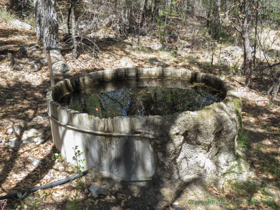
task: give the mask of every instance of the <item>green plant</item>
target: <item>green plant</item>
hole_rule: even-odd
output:
[[[277,165],[274,165],[273,169],[272,170],[275,175],[279,175],[280,173],[280,172]]]
[[[3,22],[8,22],[12,21],[15,17],[14,15],[9,12],[8,11],[6,7],[4,7],[0,6],[0,20],[5,21]]]
[[[81,158],[81,157],[84,153],[85,152],[81,152],[78,148],[78,146],[73,147],[74,150],[74,154],[73,159],[74,160],[76,161],[76,165],[75,167],[78,173],[81,174],[83,172],[84,168],[84,166],[83,166],[86,160]],[[67,207],[66,210],[80,210],[81,208],[81,207],[77,205],[77,199],[79,195],[77,192],[73,197],[70,198],[70,207]],[[78,190],[81,190],[84,185],[83,184],[80,177],[75,180],[78,185]]]
[[[264,124],[262,125],[261,126],[261,127],[264,131],[265,132],[269,131],[269,126]]]
[[[65,208],[65,210],[80,210],[81,208],[81,207],[77,205],[77,199],[79,195],[78,194],[77,192],[71,199],[70,197],[71,202],[70,200],[70,207]]]
[[[23,197],[19,197],[23,200],[20,200],[20,204],[22,208],[23,206],[23,209],[31,210],[33,209],[37,209],[38,207],[37,201],[36,201],[34,196],[29,195],[29,196],[25,198],[24,199],[25,195],[19,195]],[[29,204],[28,206],[24,201],[24,200],[28,202]],[[40,197],[39,193],[38,195],[37,193],[37,197]]]
[[[265,147],[264,146],[264,145],[259,143],[258,143],[256,147],[258,150]]]
[[[239,191],[242,190],[246,191],[248,194],[252,195],[258,191],[259,187],[254,184],[250,183],[241,183],[235,182],[237,183],[233,183],[235,184],[233,185],[235,189]]]
[[[54,155],[55,159],[59,161],[60,162],[64,161],[63,160],[61,153],[55,153]]]
[[[249,131],[248,131],[244,133],[243,133],[238,136],[238,147],[242,150],[246,150],[250,148],[249,141],[248,143],[249,135]]]
[[[85,152],[80,152],[82,151],[78,150],[78,146],[75,146],[74,148],[73,146],[74,152],[73,160],[75,160],[77,165],[74,167],[76,168],[78,173],[82,173],[82,171],[84,168],[84,166],[83,166],[86,160],[85,159],[81,159],[81,157],[84,153]]]

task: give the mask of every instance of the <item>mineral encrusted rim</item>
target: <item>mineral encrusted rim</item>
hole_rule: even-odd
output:
[[[218,104],[222,105],[226,105],[229,109],[234,111],[238,115],[240,116],[242,104],[237,91],[228,84],[220,79],[214,76],[208,74],[192,71],[185,69],[163,68],[123,68],[119,69],[111,69],[102,71],[98,71],[64,80],[59,82],[47,92],[48,109],[48,113],[53,113],[60,112],[58,121],[64,124],[82,129],[88,128],[89,130],[93,130],[103,132],[131,133],[133,131],[141,130],[143,124],[151,124],[160,125],[164,119],[168,119],[179,114],[161,116],[157,115],[149,116],[119,116],[112,118],[102,118],[84,113],[80,113],[74,110],[66,108],[57,103],[56,100],[64,95],[68,94],[74,90],[83,88],[89,85],[91,86],[97,84],[100,82],[108,82],[120,79],[143,78],[174,79],[187,80],[191,82],[203,83],[220,90],[225,96],[223,101],[209,105],[198,111],[184,111],[178,114],[187,113],[193,115],[202,111],[211,109],[215,110]],[[242,126],[242,122],[237,122],[239,128]],[[119,119],[121,119],[122,125],[116,125],[120,122]],[[90,125],[86,124],[87,121],[91,121]]]

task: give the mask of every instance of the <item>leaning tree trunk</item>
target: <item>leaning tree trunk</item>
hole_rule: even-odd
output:
[[[38,40],[39,41],[43,41],[44,48],[45,47],[51,45],[57,45],[58,41],[58,23],[57,14],[55,9],[56,5],[56,0],[35,0],[34,3],[35,8],[36,28],[36,36]]]

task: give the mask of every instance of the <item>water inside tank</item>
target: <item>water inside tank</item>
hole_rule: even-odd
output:
[[[142,116],[155,115],[170,115],[184,111],[195,111],[200,110],[204,107],[213,103],[221,101],[223,97],[219,91],[212,88],[201,83],[187,84],[180,88],[173,88],[172,85],[167,85],[168,81],[161,80],[157,79],[152,82],[147,82],[154,85],[150,86],[143,86],[143,79],[139,82],[134,82],[133,85],[129,84],[125,81],[118,81],[118,85],[109,83],[99,84],[98,86],[84,89],[64,96],[58,101],[58,103],[70,109],[78,111],[81,113],[86,113],[97,116],[101,118],[106,118],[120,116],[133,116],[138,115]],[[116,87],[115,89],[107,91],[109,87]],[[172,80],[172,84],[176,84],[177,80]]]

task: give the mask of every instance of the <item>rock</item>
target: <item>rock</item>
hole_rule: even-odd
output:
[[[6,134],[10,135],[14,135],[15,134],[20,135],[21,131],[22,133],[23,127],[20,125],[16,125],[6,130]]]
[[[26,46],[21,47],[17,52],[16,55],[18,58],[27,57],[28,53],[27,52]]]
[[[122,67],[131,68],[135,66],[135,65],[132,60],[128,59],[123,59],[119,61],[119,65]]]
[[[220,64],[226,66],[230,66],[229,61],[225,58],[221,58],[220,60]]]
[[[34,53],[41,53],[40,48],[40,47],[37,43],[33,43],[27,46],[27,48],[28,54],[31,55]]]
[[[71,70],[67,63],[66,63],[63,61],[59,61],[54,64],[52,66],[53,73],[64,73],[71,72]]]
[[[107,190],[106,189],[98,188],[100,187],[91,186],[89,189],[92,194],[95,198],[97,198],[101,195],[107,195]]]
[[[17,150],[19,148],[20,144],[20,142],[19,142],[17,137],[11,139],[9,139],[7,143],[6,142],[5,146],[9,146],[10,147],[14,150]]]
[[[11,23],[13,25],[17,28],[21,29],[32,30],[32,26],[26,23],[16,19],[17,20],[12,20]]]
[[[33,67],[32,69],[33,71],[37,71],[41,70],[42,66],[43,65],[39,62],[34,62],[32,63]]]
[[[41,53],[39,45],[36,43],[32,43],[34,44],[29,44],[31,45],[21,47],[17,52],[17,57],[25,57],[33,55],[40,56],[43,54]]]
[[[45,65],[49,65],[48,64],[47,58],[42,58],[44,59],[40,59],[40,63],[45,66]]]
[[[35,167],[39,166],[39,165],[43,162],[39,160],[34,158],[29,157],[28,160],[30,160]]]
[[[52,64],[53,64],[60,61],[65,61],[65,60],[60,51],[56,50],[51,50],[50,53],[51,60]]]
[[[23,144],[36,143],[34,144],[38,145],[44,142],[43,133],[44,131],[41,129],[38,130],[33,128],[25,131],[24,132],[22,137],[23,143]]]
[[[153,44],[155,45],[151,45],[150,48],[154,50],[158,50],[162,49],[162,45],[160,44]]]
[[[229,66],[230,64],[230,60],[234,59],[233,58],[233,55],[231,53],[227,52],[222,52],[220,55],[220,62],[222,65]]]
[[[183,45],[182,44],[182,48],[189,48],[193,45],[188,43]]]
[[[175,46],[166,45],[165,48],[165,50],[169,51],[173,51],[174,52],[178,50],[179,49]]]
[[[36,43],[34,43],[29,45],[21,47],[16,53],[16,57],[19,58],[27,58],[30,60],[26,62],[24,62],[25,64],[25,66],[21,69],[33,71],[37,71],[41,69],[43,65],[42,61],[41,63],[42,58],[41,60],[42,53],[38,44]],[[10,59],[11,61],[11,58]]]
[[[182,210],[182,208],[177,204],[173,204],[172,206],[174,209],[175,210]]]
[[[235,56],[237,57],[243,55],[243,49],[241,47],[237,46],[229,46],[231,47],[227,47],[225,50],[230,52]]]
[[[149,60],[151,64],[153,64],[159,66],[166,67],[170,65],[162,61],[160,61],[154,58],[153,58]]]
[[[227,52],[222,52],[220,55],[221,57],[229,59],[233,59],[233,57],[231,53]]]
[[[130,48],[137,50],[141,49],[138,47],[140,46],[134,45],[128,45],[127,43],[126,47],[129,49],[132,49]]]
[[[36,61],[31,61],[27,63],[31,66],[30,69],[30,70],[35,72],[41,70],[42,66],[43,66],[41,62],[40,61],[41,60]]]
[[[135,45],[133,45],[132,48],[138,50],[140,49],[139,46]]]

